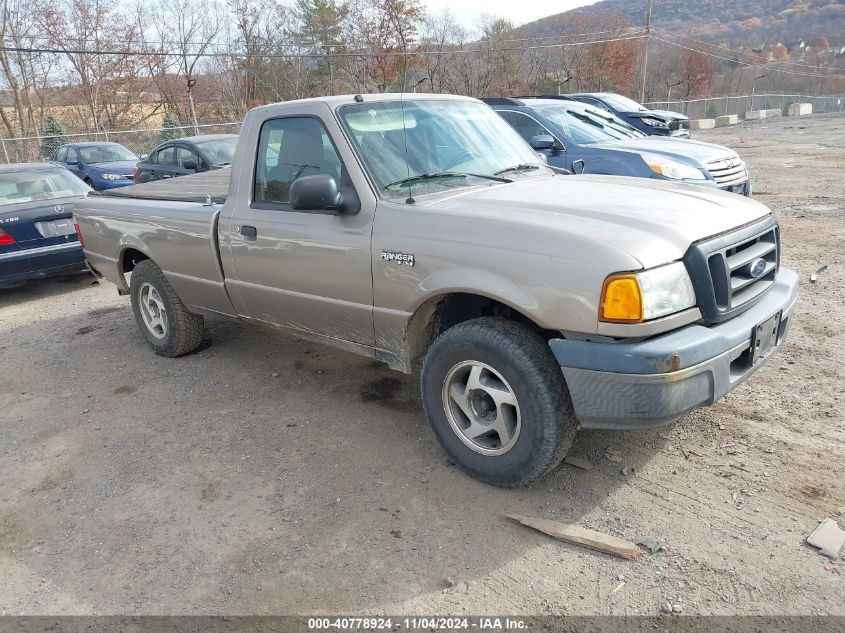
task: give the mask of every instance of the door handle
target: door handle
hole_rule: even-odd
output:
[[[242,225],[238,231],[245,240],[257,240],[257,231],[256,227],[247,225]]]

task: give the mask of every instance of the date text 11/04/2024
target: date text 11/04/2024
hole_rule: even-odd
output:
[[[498,617],[480,617],[476,618],[456,617],[426,617],[404,617],[399,619],[376,617],[308,618],[308,630],[457,630],[524,630],[528,629],[528,623],[524,620],[516,618]]]

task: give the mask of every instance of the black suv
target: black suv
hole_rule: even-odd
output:
[[[614,93],[577,93],[564,95],[568,98],[602,108],[612,113],[624,121],[647,135],[668,136],[686,138],[690,137],[689,117],[676,112],[660,110],[650,110],[630,98]]]
[[[166,141],[154,148],[146,158],[137,164],[135,175],[135,183],[141,183],[217,169],[231,165],[238,136],[234,134],[215,134],[189,137]]]

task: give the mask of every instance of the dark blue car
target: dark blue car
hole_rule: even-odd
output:
[[[676,112],[660,110],[650,110],[630,98],[614,93],[575,93],[562,96],[607,110],[619,118],[647,135],[689,138],[690,134],[689,120],[687,116]]]
[[[48,160],[71,171],[92,188],[98,191],[131,185],[134,181],[134,171],[139,157],[126,147],[117,143],[107,142],[82,142],[60,146]]]
[[[66,170],[48,163],[0,165],[0,288],[14,287],[28,280],[59,274],[85,270],[85,260],[72,214],[74,204],[86,196],[90,188]]]
[[[745,164],[734,151],[722,146],[687,139],[646,136],[606,111],[572,100],[533,98],[516,99],[501,98],[485,100],[538,152],[545,156],[550,166],[563,168],[575,173],[603,174],[660,179],[714,187],[735,193],[751,195],[751,186]]]

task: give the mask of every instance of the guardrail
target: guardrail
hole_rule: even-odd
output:
[[[644,104],[648,109],[667,110],[683,113],[691,119],[710,119],[726,115],[737,115],[744,120],[746,111],[765,109],[780,109],[783,115],[787,115],[789,106],[794,103],[813,103],[813,112],[845,112],[845,95],[835,96],[816,96],[796,94],[765,93],[750,95],[715,97],[689,100],[665,101],[652,101]]]

